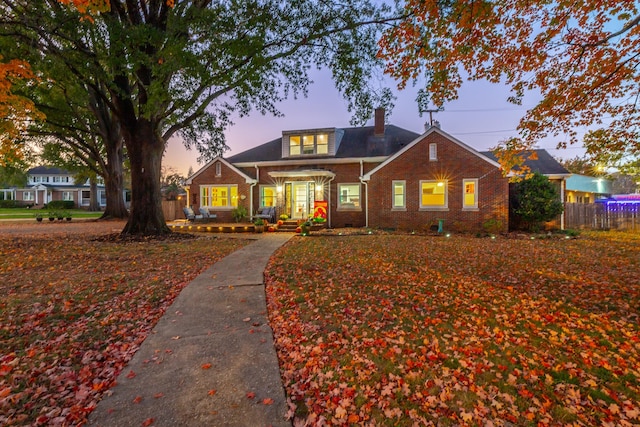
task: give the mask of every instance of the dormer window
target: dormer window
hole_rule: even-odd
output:
[[[297,135],[291,135],[289,138],[289,156],[310,155],[319,155],[328,154],[328,134],[324,133],[319,134]]]

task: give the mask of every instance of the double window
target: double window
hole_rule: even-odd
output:
[[[35,195],[33,191],[24,191],[23,194],[23,201],[35,201]]]
[[[338,188],[339,198],[338,208],[345,209],[361,209],[360,196],[360,184],[356,183],[357,184],[338,184]]]
[[[232,208],[237,207],[238,201],[238,194],[237,185],[219,185],[217,186],[201,186],[201,198],[200,205],[205,207],[226,208]]]
[[[260,186],[260,206],[276,206],[277,202],[277,186]]]
[[[289,153],[291,156],[310,155],[317,155],[328,154],[328,134],[322,134],[300,135],[291,135],[289,138]]]
[[[74,200],[73,196],[73,192],[69,191],[64,191],[62,194],[62,200],[65,201],[72,201]]]

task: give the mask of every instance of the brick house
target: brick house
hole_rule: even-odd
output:
[[[423,230],[443,220],[447,229],[458,231],[480,230],[490,220],[506,232],[508,225],[508,179],[503,176],[497,162],[436,127],[430,127],[422,135],[384,123],[384,110],[377,109],[373,126],[356,128],[330,128],[284,131],[281,137],[228,158],[216,157],[187,179],[189,203],[194,209],[205,207],[223,222],[232,221],[232,209],[242,204],[252,214],[261,206],[276,206],[277,215],[286,214],[293,219],[303,219],[319,215],[325,217],[329,227],[363,227]]]

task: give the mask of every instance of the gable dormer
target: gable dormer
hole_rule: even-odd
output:
[[[294,130],[295,131],[283,131],[282,138],[282,158],[299,158],[323,156],[335,156],[337,149],[336,138],[337,128],[324,128],[322,129]]]

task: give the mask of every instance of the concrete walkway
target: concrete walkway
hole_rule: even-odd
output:
[[[293,235],[286,233],[264,233],[254,242],[220,260],[185,287],[117,379],[117,384],[90,415],[89,425],[96,426],[239,426],[292,426],[283,418],[287,408],[271,331],[267,317],[263,273],[271,254]]]

